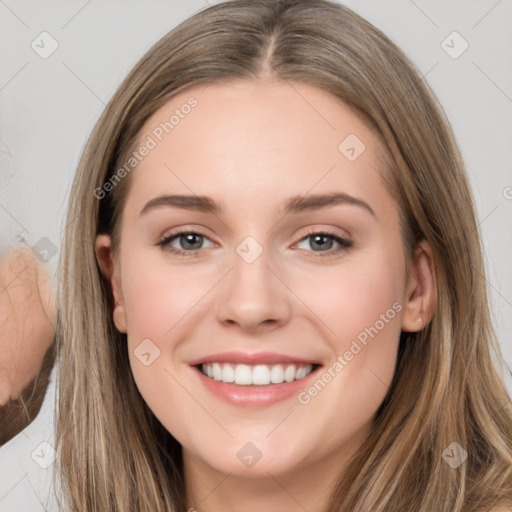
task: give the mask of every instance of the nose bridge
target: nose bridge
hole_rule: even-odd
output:
[[[218,309],[219,320],[224,323],[235,323],[246,329],[253,329],[262,324],[281,324],[286,321],[290,313],[289,298],[285,287],[270,269],[272,265],[271,250],[258,242],[254,236],[247,236],[238,245],[233,260],[233,269],[227,278]]]

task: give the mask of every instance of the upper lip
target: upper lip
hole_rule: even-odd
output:
[[[202,364],[215,363],[213,362],[221,363],[244,364],[250,365],[263,364],[277,364],[282,363],[308,365],[311,364],[319,364],[317,361],[305,359],[293,356],[282,354],[266,352],[252,353],[248,353],[233,351],[228,352],[224,352],[208,355],[189,362],[190,366],[196,366]]]

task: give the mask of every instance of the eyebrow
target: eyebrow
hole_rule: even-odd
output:
[[[363,200],[341,192],[326,194],[313,194],[305,196],[300,195],[289,198],[284,204],[283,213],[286,214],[317,210],[343,204],[358,206],[365,210],[373,216],[376,217],[374,210]],[[145,215],[150,211],[162,207],[169,207],[213,214],[217,215],[222,212],[222,208],[215,200],[208,196],[188,195],[163,195],[150,200],[145,205],[139,215]]]

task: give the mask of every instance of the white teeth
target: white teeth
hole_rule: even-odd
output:
[[[240,365],[236,365],[234,374],[234,383],[241,385],[252,385],[252,371],[250,367],[241,363]]]
[[[227,383],[234,383],[240,385],[259,385],[280,384],[284,382],[292,382],[303,378],[310,374],[313,369],[313,365],[276,364],[276,365],[252,365],[241,364],[235,365],[227,363],[216,363],[202,364],[201,370],[203,374],[213,379]]]
[[[293,365],[288,365],[285,370],[284,373],[284,380],[287,382],[291,382],[296,379],[295,378],[296,373],[295,370],[295,366]]]
[[[278,383],[282,383],[284,380],[284,370],[282,365],[278,364],[273,366],[272,367],[270,371],[270,381],[275,384]]]
[[[235,372],[233,366],[229,364],[225,364],[223,365],[222,374],[222,381],[228,383],[234,382],[235,378]]]
[[[212,367],[213,375],[213,379],[216,380],[222,380],[222,369],[219,363],[213,363]]]
[[[253,368],[252,375],[252,384],[257,385],[266,385],[270,384],[270,371],[268,367],[264,365],[257,365]]]

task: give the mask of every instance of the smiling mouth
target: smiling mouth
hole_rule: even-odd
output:
[[[203,375],[217,381],[231,384],[235,384],[245,386],[261,386],[276,385],[285,383],[289,383],[303,379],[312,373],[319,365],[313,364],[271,364],[266,365],[262,364],[252,365],[242,364],[220,363],[215,362],[213,363],[204,363],[197,366]]]

